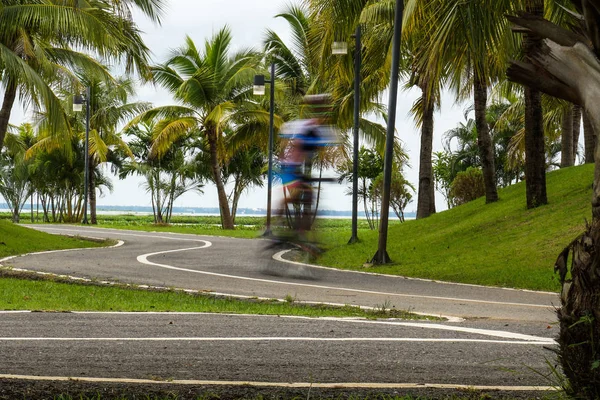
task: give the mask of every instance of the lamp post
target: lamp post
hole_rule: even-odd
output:
[[[86,125],[84,159],[84,193],[83,216],[82,224],[88,224],[87,213],[88,194],[89,178],[89,131],[90,109],[90,89],[89,85],[86,89],[86,93],[85,97],[80,94],[74,96],[73,103],[73,112],[81,112],[83,107],[84,102],[86,105]]]
[[[400,51],[402,27],[402,20],[404,8],[404,4],[403,0],[396,0],[392,52],[392,62],[389,101],[388,111],[389,110],[386,138],[386,142],[384,164],[384,175],[380,225],[378,245],[378,249],[371,262],[377,264],[383,264],[391,262],[387,250],[388,223],[389,217],[389,207],[392,176],[393,156],[393,150],[395,131],[396,111],[399,73]]]
[[[271,226],[272,180],[273,168],[273,153],[274,131],[274,106],[275,74],[275,64],[272,62],[270,66],[270,79],[269,81],[270,85],[269,128],[269,134],[268,169],[268,182],[267,205],[267,214],[266,229],[263,236],[272,236]],[[265,95],[265,79],[264,75],[255,75],[254,79],[253,94],[256,95]]]
[[[358,242],[357,226],[358,204],[358,175],[359,153],[359,131],[360,109],[360,92],[361,70],[362,53],[361,34],[361,26],[357,25],[354,36],[355,40],[355,44],[354,65],[355,69],[354,78],[354,100],[353,143],[353,170],[352,193],[352,232],[351,237],[348,243],[350,244]],[[343,55],[347,54],[347,44],[344,42],[334,42],[332,46],[332,53],[335,55]]]

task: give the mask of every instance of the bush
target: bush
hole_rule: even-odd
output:
[[[485,195],[484,181],[481,169],[470,167],[465,171],[459,172],[453,182],[452,182],[449,194],[451,204],[454,206],[458,206],[476,199]]]

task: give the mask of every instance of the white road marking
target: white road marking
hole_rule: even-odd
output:
[[[259,278],[255,278],[196,270],[151,262],[147,258],[158,254],[189,250],[188,248],[181,250],[173,250],[144,254],[137,257],[138,262],[145,264],[167,269],[184,272],[234,279],[273,284],[314,288],[317,289],[334,290],[357,293],[370,294],[393,297],[417,298],[458,302],[465,302],[483,304],[488,304],[514,306],[537,308],[545,308],[549,309],[550,305],[531,304],[470,299],[420,295],[385,292],[331,286],[282,281]]]
[[[556,342],[551,338],[537,336],[505,331],[481,329],[434,323],[412,322],[389,320],[370,320],[362,318],[348,317],[314,317],[282,315],[258,315],[254,314],[210,313],[176,312],[109,312],[87,311],[75,311],[71,314],[91,314],[114,315],[178,315],[191,316],[195,315],[210,316],[222,316],[242,318],[252,318],[256,319],[261,318],[294,319],[316,321],[329,321],[345,323],[353,323],[417,328],[438,330],[464,333],[530,342],[538,342],[544,344],[555,344]],[[0,311],[0,315],[3,313],[33,313],[30,311]]]
[[[101,383],[149,384],[160,385],[234,386],[270,387],[293,388],[357,389],[359,388],[372,389],[421,389],[425,388],[444,389],[480,390],[481,391],[491,390],[512,391],[554,391],[558,388],[551,386],[496,386],[457,384],[423,383],[371,383],[349,382],[322,383],[304,382],[271,382],[249,381],[225,381],[203,380],[169,380],[161,381],[145,379],[113,378],[103,378],[89,377],[85,378],[77,377],[37,376],[21,375],[0,374],[0,379],[13,379],[43,381],[55,381]]]
[[[362,274],[367,275],[386,277],[394,279],[412,280],[417,281],[429,282],[446,285],[451,285],[484,288],[491,288],[504,290],[538,294],[547,295],[558,298],[558,294],[554,292],[540,291],[533,290],[486,286],[482,285],[452,282],[420,278],[409,277],[376,273],[365,271],[345,270],[334,268],[302,263],[283,259],[281,256],[291,250],[283,250],[274,255],[273,258],[278,261],[293,264],[307,266],[314,268],[346,273]],[[94,228],[89,232],[100,231],[104,230],[120,234],[128,231],[124,230],[111,228]],[[204,236],[216,237],[237,240],[247,240],[249,239],[234,238],[226,236],[210,235],[201,235]],[[80,229],[72,229],[46,228],[50,230],[63,231],[71,231],[80,232]],[[154,234],[158,232],[149,232],[145,235],[128,235],[143,237],[159,237]],[[167,232],[170,234],[186,236],[197,236],[193,234],[177,233]],[[181,240],[195,240],[182,238]],[[176,238],[167,238],[170,239],[178,239]]]
[[[36,342],[40,341],[61,342],[429,342],[452,343],[475,343],[508,344],[545,345],[554,344],[554,340],[538,341],[495,340],[483,339],[459,338],[385,338],[371,337],[333,338],[311,337],[142,337],[138,338],[126,337],[0,337],[0,342]]]

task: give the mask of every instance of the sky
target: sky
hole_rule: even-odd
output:
[[[232,49],[253,48],[259,51],[267,29],[276,31],[284,41],[291,44],[288,23],[282,18],[274,17],[287,8],[288,0],[202,0],[170,0],[160,26],[152,22],[139,13],[134,14],[134,18],[143,34],[144,40],[152,52],[153,62],[163,62],[168,58],[170,50],[182,45],[186,36],[190,36],[199,47],[216,32],[226,25],[231,29],[233,38]],[[415,126],[409,112],[413,102],[417,99],[419,91],[399,91],[396,126],[397,135],[408,151],[411,166],[404,171],[406,177],[414,186],[418,188],[418,173],[420,138],[419,130]],[[107,192],[98,197],[98,205],[126,205],[147,206],[151,205],[149,196],[141,186],[142,179],[134,177],[121,181],[116,177],[112,177],[114,188],[112,193]],[[435,115],[434,151],[442,150],[443,133],[456,127],[458,123],[464,121],[464,105],[454,105],[453,96],[444,93],[441,110]],[[328,183],[321,194],[321,209],[342,210],[351,210],[351,196],[345,194],[348,185]],[[186,207],[218,207],[216,191],[214,186],[207,185],[204,189],[204,194],[186,193],[175,202],[175,206]],[[157,106],[174,103],[169,93],[152,85],[140,86],[137,92],[137,100],[150,102]],[[239,208],[266,208],[266,183],[264,188],[252,189],[241,198]],[[23,111],[15,107],[10,123],[18,124],[24,120]],[[436,206],[439,211],[446,208],[445,201],[441,194],[436,193]],[[416,211],[416,193],[413,202],[407,206],[406,211]],[[382,98],[387,105],[387,95]],[[274,186],[276,193],[278,188]]]

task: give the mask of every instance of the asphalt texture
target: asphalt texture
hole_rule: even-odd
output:
[[[107,249],[88,249],[23,256],[4,261],[3,265],[29,270],[101,280],[208,291],[224,294],[277,298],[292,296],[297,300],[378,307],[391,307],[429,314],[455,317],[452,322],[372,321],[199,314],[73,313],[2,313],[0,328],[0,379],[7,379],[17,387],[26,382],[40,386],[38,377],[61,378],[103,378],[105,385],[116,385],[117,379],[150,380],[158,382],[192,382],[206,386],[221,382],[273,383],[371,384],[374,390],[389,390],[389,385],[462,385],[487,387],[491,390],[552,385],[549,366],[555,362],[553,338],[558,330],[554,309],[559,300],[555,294],[461,285],[310,267],[273,260],[275,249],[266,250],[266,241],[100,229],[87,227],[35,226],[47,232],[118,239],[124,241],[123,246]],[[520,397],[529,392],[516,390]]]

